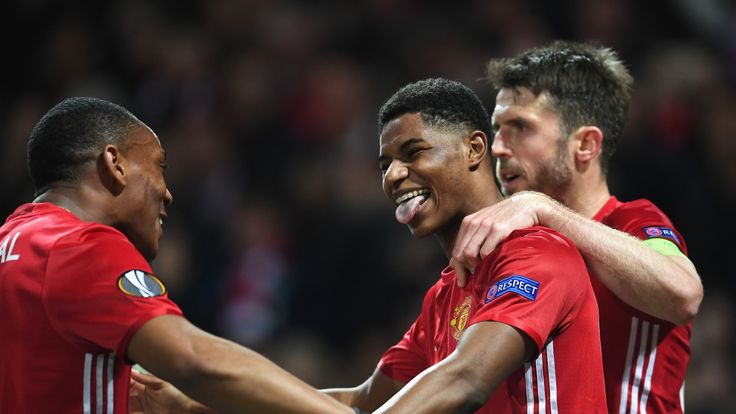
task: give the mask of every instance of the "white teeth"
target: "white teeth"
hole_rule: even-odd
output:
[[[429,193],[429,189],[418,189],[405,194],[399,197],[394,201],[397,205],[402,203],[412,198]]]
[[[163,223],[163,219],[160,218],[159,220],[159,224],[162,225]]]

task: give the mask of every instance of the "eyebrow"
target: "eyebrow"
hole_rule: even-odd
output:
[[[515,114],[511,117],[502,122],[505,124],[510,124],[516,126],[521,125],[519,124],[529,125],[529,121],[521,115]],[[493,130],[494,129],[498,129],[501,125],[497,122],[495,120],[495,116],[492,125]]]
[[[400,151],[403,151],[408,147],[415,144],[419,143],[424,142],[424,139],[416,137],[414,138],[410,138],[403,142],[400,146]],[[378,162],[379,160],[379,162],[386,159],[391,157],[383,156],[379,156]]]

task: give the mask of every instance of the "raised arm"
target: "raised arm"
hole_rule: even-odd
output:
[[[353,414],[351,409],[312,388],[259,354],[236,344],[209,334],[197,328],[182,317],[168,315],[151,319],[135,333],[128,347],[127,357],[151,372],[174,385],[193,398],[222,413],[248,413],[301,414],[320,413]]]
[[[334,388],[322,390],[326,394],[331,396],[342,403],[351,407],[356,407],[362,410],[370,412],[381,406],[400,390],[405,384],[395,380],[381,373],[379,369],[376,369],[370,378],[360,385],[352,388]]]
[[[421,414],[426,413],[438,414],[447,413],[472,413],[482,405],[503,380],[533,355],[537,350],[536,345],[527,335],[508,325],[499,322],[487,321],[474,324],[465,331],[455,351],[442,361],[424,371],[375,412],[384,414],[403,413]]]
[[[451,263],[463,279],[463,285],[467,279],[465,268],[471,269],[514,230],[537,224],[546,226],[558,231],[573,241],[582,254],[593,273],[624,302],[644,312],[679,325],[687,323],[696,315],[703,296],[702,282],[695,268],[688,258],[673,249],[655,249],[629,234],[616,230],[578,214],[543,194],[532,192],[521,192],[502,202],[468,216],[463,221],[456,242]]]

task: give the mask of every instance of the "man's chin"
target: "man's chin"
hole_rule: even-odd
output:
[[[434,229],[430,229],[425,226],[413,226],[410,222],[407,226],[414,237],[419,238],[424,238],[431,235],[435,233]]]

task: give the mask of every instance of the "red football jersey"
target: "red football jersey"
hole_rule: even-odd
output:
[[[599,305],[602,347],[609,413],[666,413],[671,414],[683,412],[682,392],[686,370],[690,356],[690,346],[691,324],[676,326],[635,309],[619,299],[592,274],[593,285]],[[623,203],[612,196],[594,218],[606,225],[644,240],[651,238],[664,238],[676,244],[683,253],[687,255],[687,249],[683,238],[674,228],[667,216],[648,200],[639,200]]]
[[[152,273],[148,263],[122,233],[110,227],[80,220],[68,211],[48,203],[20,205],[0,229],[0,333],[0,413],[126,413],[131,365],[125,359],[128,343],[134,333],[146,322],[155,317],[166,314],[182,315],[180,309],[167,298],[164,287]]]
[[[514,232],[477,267],[473,277],[465,289],[457,288],[454,271],[448,267],[443,271],[440,279],[427,293],[419,316],[400,342],[386,351],[378,365],[382,373],[400,382],[408,382],[425,369],[439,362],[453,352],[463,331],[472,324],[484,321],[498,321],[512,326],[522,331],[534,341],[541,352],[509,376],[477,413],[606,413],[597,305],[585,265],[579,253],[569,240],[547,228],[537,226]]]

